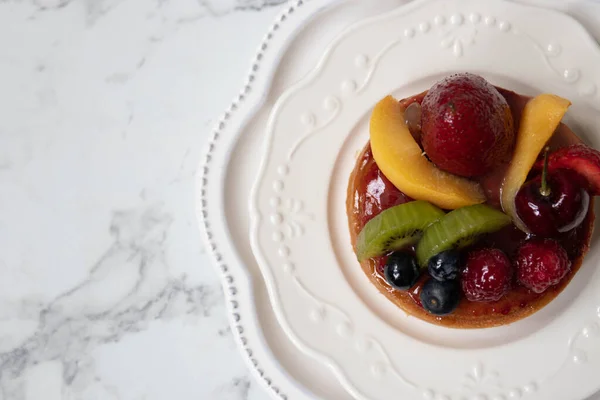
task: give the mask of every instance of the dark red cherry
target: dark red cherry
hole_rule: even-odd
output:
[[[566,169],[556,170],[549,174],[546,167],[542,173],[524,184],[519,191],[515,200],[515,204],[518,215],[525,225],[536,235],[546,237],[552,237],[572,229],[581,224],[587,214],[589,203],[589,194],[581,186],[577,175],[571,171]]]

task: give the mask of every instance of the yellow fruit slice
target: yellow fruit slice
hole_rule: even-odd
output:
[[[515,207],[515,198],[519,190],[525,181],[530,170],[537,159],[540,152],[552,136],[571,103],[570,101],[552,94],[541,94],[528,102],[523,110],[512,159],[503,181],[501,189],[501,202],[504,212],[512,218],[515,225],[525,232],[530,232],[518,216]]]
[[[373,156],[378,166],[385,176],[400,190],[414,199],[427,201],[434,204],[443,209],[454,209],[484,202],[485,197],[479,184],[464,178],[453,175],[439,169],[424,156],[421,149],[412,136],[405,122],[404,111],[397,101],[391,96],[387,96],[376,105],[370,120],[370,140]]]

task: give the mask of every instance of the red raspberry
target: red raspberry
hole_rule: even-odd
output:
[[[526,242],[518,249],[516,258],[517,280],[524,286],[536,293],[542,293],[551,286],[558,284],[565,276],[569,271],[571,267],[571,263],[565,250],[556,240],[550,239],[534,239]]]
[[[490,301],[497,301],[509,290],[512,272],[510,262],[508,258],[501,250],[492,248],[486,248],[474,251],[469,254],[464,268],[462,272],[462,277],[461,282],[463,290],[467,299],[471,301],[485,302]]]

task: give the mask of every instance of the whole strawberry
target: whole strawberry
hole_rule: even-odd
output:
[[[569,271],[571,267],[571,263],[565,250],[556,240],[550,239],[533,239],[526,242],[518,249],[516,259],[517,280],[522,285],[536,293],[542,293],[550,287],[558,284],[565,276]]]
[[[463,73],[450,76],[434,84],[422,101],[422,145],[429,158],[440,168],[451,173],[467,177],[483,176],[497,165],[508,160],[515,140],[512,114],[507,102],[493,85],[480,76],[468,73]]]
[[[512,272],[511,264],[508,258],[501,250],[493,248],[484,248],[469,253],[466,263],[461,275],[461,284],[466,298],[471,301],[483,302],[496,301],[503,297],[510,287]]]

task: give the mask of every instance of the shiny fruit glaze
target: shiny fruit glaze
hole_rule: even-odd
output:
[[[423,284],[429,279],[429,275],[425,270],[415,285],[408,291],[395,291],[385,282],[384,269],[388,256],[374,258],[363,263],[363,268],[382,291],[409,312],[429,321],[448,326],[468,328],[500,325],[529,315],[545,305],[564,289],[581,264],[580,258],[587,250],[593,219],[593,208],[584,221],[578,228],[560,236],[558,240],[566,250],[573,265],[571,270],[559,285],[550,288],[542,294],[538,294],[516,284],[514,278],[508,294],[497,302],[470,302],[463,297],[457,308],[452,314],[443,317],[431,316],[422,309],[419,297]],[[382,175],[373,159],[368,144],[359,158],[353,184],[352,203],[348,208],[352,232],[358,233],[368,221],[385,209],[411,200],[396,188]],[[471,249],[493,247],[502,249],[512,261],[519,245],[526,239],[526,235],[512,224],[496,233],[484,235]],[[412,248],[406,251],[414,252]]]
[[[353,193],[354,215],[357,224],[358,232],[370,220],[376,216],[382,211],[391,207],[411,201],[413,200],[396,188],[383,174],[375,164],[370,148],[362,154],[358,163],[359,173],[357,177],[364,184]]]
[[[571,143],[571,146],[565,146],[549,155],[548,168],[551,173],[557,170],[566,169],[576,172],[580,179],[580,184],[585,187],[592,196],[600,195],[600,153],[597,151],[579,143]],[[543,162],[539,161],[534,167],[538,171],[542,169]]]
[[[513,118],[506,100],[497,89],[482,77],[469,73],[458,73],[446,77],[432,86],[422,101],[422,135],[423,148],[434,163],[443,170],[460,176],[469,177],[480,176],[487,173],[500,163],[509,161],[515,138],[515,132],[513,128]]]
[[[589,205],[589,194],[578,181],[579,175],[567,169],[555,170],[544,179],[543,173],[528,181],[520,188],[515,199],[515,207],[519,217],[534,234],[544,237],[552,237],[561,232],[568,231],[582,223],[585,218]]]
[[[511,288],[506,296],[497,302],[481,303],[470,302],[463,297],[456,310],[451,314],[441,317],[430,314],[423,309],[420,302],[420,293],[425,282],[430,279],[428,272],[422,272],[416,284],[408,291],[393,290],[384,278],[384,269],[388,256],[369,259],[361,263],[361,267],[370,280],[385,296],[408,314],[432,323],[453,328],[482,328],[503,325],[516,321],[532,314],[547,304],[563,290],[578,270],[585,254],[588,250],[594,221],[593,197],[589,205],[589,211],[583,223],[576,229],[560,235],[557,239],[565,249],[572,263],[571,270],[560,283],[541,294],[536,294],[525,288],[516,284],[514,272]],[[388,181],[379,169],[373,158],[368,142],[357,160],[349,182],[346,205],[352,244],[365,223],[385,209],[411,200]],[[504,251],[513,263],[518,246],[526,239],[526,235],[512,224],[495,233],[486,235],[468,250],[485,247],[496,247]],[[488,205],[500,208],[500,186],[508,165],[501,165],[488,174],[477,179],[484,189]],[[519,124],[524,107],[530,98],[502,88],[496,88],[506,100],[513,116],[515,133],[519,130]],[[581,143],[580,139],[565,125],[560,123],[547,145],[553,151]],[[414,103],[421,103],[427,91],[399,101],[400,105],[405,108]],[[421,139],[418,132],[411,132],[417,141]],[[418,126],[414,121],[406,121],[409,126]],[[414,252],[414,247],[404,251]]]

